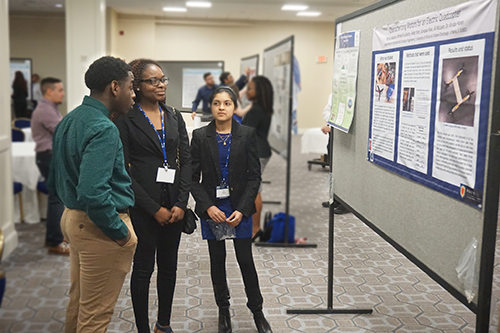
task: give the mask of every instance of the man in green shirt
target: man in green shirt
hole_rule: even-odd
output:
[[[48,182],[48,186],[67,207],[61,220],[61,228],[70,245],[71,284],[69,293],[70,299],[67,309],[65,329],[66,333],[90,333],[105,332],[110,321],[126,275],[129,271],[137,243],[137,239],[128,215],[128,208],[134,205],[134,195],[131,189],[131,180],[125,169],[123,151],[118,130],[110,119],[120,114],[125,114],[131,109],[135,95],[133,91],[133,76],[129,66],[120,59],[107,56],[98,59],[90,66],[85,75],[85,82],[90,91],[90,96],[85,96],[82,104],[69,113],[57,126],[54,133],[52,162]]]

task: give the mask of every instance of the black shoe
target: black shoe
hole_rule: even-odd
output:
[[[255,242],[257,238],[260,238],[263,234],[263,233],[262,229],[258,229],[260,230],[252,237],[252,242]]]
[[[254,319],[257,329],[259,333],[272,333],[272,330],[269,323],[266,319],[262,311],[261,311],[254,313]]]
[[[218,333],[232,333],[231,321],[229,307],[221,307],[220,309],[219,307],[218,327]]]
[[[343,206],[339,204],[337,207],[334,207],[334,214],[342,215],[343,214],[348,213],[348,210]]]
[[[328,208],[330,205],[329,201],[324,201],[326,202],[322,202],[322,206],[325,208]]]

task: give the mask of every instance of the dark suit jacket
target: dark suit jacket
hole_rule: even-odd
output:
[[[231,145],[228,168],[228,181],[232,206],[246,217],[250,217],[256,210],[254,202],[258,192],[261,180],[261,168],[257,150],[255,129],[241,125],[233,120]],[[217,142],[215,120],[208,125],[193,131],[193,136],[191,144],[192,166],[192,194],[196,202],[196,214],[204,219],[209,219],[207,209],[213,205],[218,206],[218,200],[216,196],[216,188],[220,183],[222,177]]]
[[[132,188],[135,194],[136,200],[134,208],[139,208],[152,217],[162,206],[170,209],[174,205],[185,210],[187,203],[191,186],[191,156],[189,146],[189,140],[184,121],[181,115],[178,111],[174,113],[173,109],[161,104],[164,114],[164,124],[165,128],[167,160],[171,168],[176,168],[177,148],[179,148],[179,165],[176,172],[174,184],[166,184],[156,182],[158,167],[163,166],[163,152],[157,134],[149,122],[136,105],[127,115],[120,116],[115,122],[120,132],[123,148],[126,167],[132,179]]]
[[[251,109],[247,113],[244,117],[242,121],[242,125],[244,125],[255,128],[257,137],[257,146],[260,158],[267,158],[271,157],[272,153],[270,145],[268,141],[268,136],[271,123],[271,117],[267,116],[261,106],[257,104],[253,104]]]

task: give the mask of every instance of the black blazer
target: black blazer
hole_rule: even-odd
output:
[[[242,125],[244,125],[255,128],[257,137],[257,146],[260,159],[261,158],[267,158],[271,157],[272,153],[270,145],[268,141],[268,136],[271,123],[271,117],[266,115],[263,109],[260,105],[253,104],[251,108],[244,117],[242,121]]]
[[[261,168],[257,150],[255,129],[240,125],[233,119],[231,146],[228,168],[228,181],[231,203],[234,209],[242,213],[245,217],[249,217],[256,212],[254,201],[258,193],[261,180]],[[207,126],[197,129],[193,133],[191,144],[192,166],[192,187],[191,192],[196,202],[196,214],[204,219],[209,219],[207,209],[213,205],[218,206],[218,200],[216,196],[216,187],[220,185],[222,176],[219,158],[215,121],[211,121]]]
[[[140,208],[152,217],[162,206],[170,209],[174,205],[186,210],[191,184],[191,156],[189,146],[189,140],[184,120],[178,111],[174,112],[172,108],[160,104],[164,112],[164,124],[165,128],[167,160],[171,168],[176,168],[177,148],[179,149],[179,164],[176,172],[174,184],[166,184],[156,182],[158,167],[163,166],[163,152],[157,134],[149,122],[136,105],[127,115],[120,116],[115,122],[120,132],[126,167],[132,179],[132,186],[135,196],[135,208]]]

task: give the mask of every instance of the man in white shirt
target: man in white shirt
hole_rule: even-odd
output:
[[[40,76],[36,73],[32,75],[32,96],[33,110],[35,109],[38,103],[43,96],[41,89],[40,80]]]

